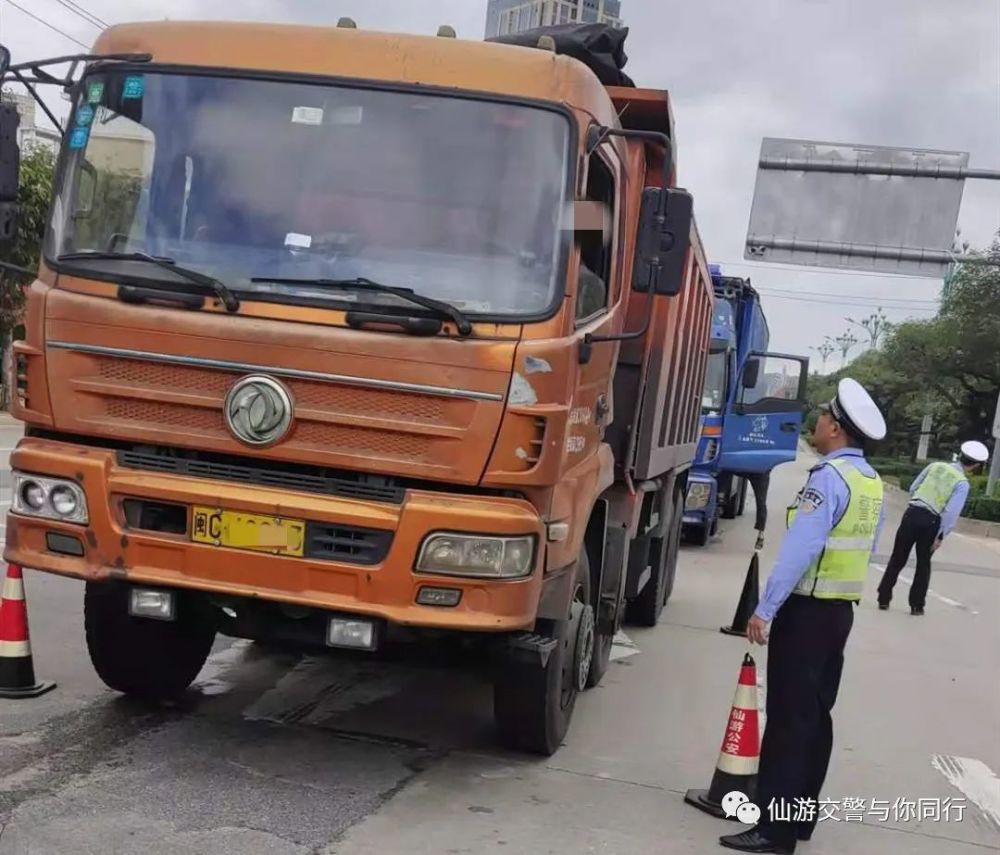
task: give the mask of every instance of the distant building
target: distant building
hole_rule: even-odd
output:
[[[486,38],[521,32],[539,27],[571,23],[604,23],[619,28],[623,26],[621,15],[621,0],[488,0],[486,31]]]
[[[13,104],[17,110],[20,117],[20,123],[18,133],[18,144],[23,152],[34,145],[41,144],[47,145],[53,149],[58,148],[61,139],[59,133],[52,129],[40,127],[36,124],[36,104],[32,96],[8,91],[3,91],[0,95],[4,103]]]

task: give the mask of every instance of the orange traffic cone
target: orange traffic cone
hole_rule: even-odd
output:
[[[760,748],[756,668],[753,658],[747,652],[743,662],[717,766],[708,790],[696,789],[688,790],[684,798],[686,802],[720,819],[727,815],[722,803],[725,796],[734,791],[741,793],[751,801],[755,801]],[[735,817],[734,813],[730,810],[730,818]]]
[[[36,682],[28,632],[28,619],[21,566],[10,563],[0,596],[0,698],[15,699],[36,697],[54,688],[54,682]]]

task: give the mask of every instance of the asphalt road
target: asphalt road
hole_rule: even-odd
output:
[[[448,853],[721,853],[715,838],[735,828],[683,805],[683,791],[710,783],[746,643],[717,632],[731,618],[753,543],[750,512],[707,547],[684,549],[674,594],[656,630],[628,630],[603,685],[582,697],[566,744],[548,761],[506,753],[493,744],[490,688],[444,649],[411,660],[307,655],[221,639],[193,690],[179,707],[151,712],[105,689],[90,667],[83,639],[81,585],[29,571],[26,582],[36,672],[59,687],[40,699],[0,703],[0,855],[131,855],[336,853],[340,855]],[[802,853],[977,853],[1000,848],[1000,713],[1000,544],[957,535],[939,552],[926,617],[909,616],[902,582],[893,611],[878,613],[870,596],[858,611],[835,720],[835,751],[825,796],[837,802],[850,798],[957,800],[950,821],[865,815],[862,822],[826,820]],[[777,470],[772,480],[772,522],[804,477],[805,460]],[[888,554],[898,514],[897,504],[878,552]],[[779,543],[778,522],[773,522],[762,570]],[[16,441],[16,428],[0,429],[7,448]],[[761,676],[767,653],[755,651]]]

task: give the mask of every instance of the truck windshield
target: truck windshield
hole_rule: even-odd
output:
[[[560,299],[561,217],[568,181],[569,121],[560,113],[532,106],[450,96],[298,82],[115,69],[85,78],[67,132],[65,162],[47,240],[48,258],[87,251],[136,252],[162,257],[225,282],[234,290],[260,293],[260,299],[293,298],[397,305],[395,295],[298,285],[279,281],[368,278],[452,304],[470,315],[540,316]],[[97,257],[71,262],[96,278],[141,278],[143,268]]]
[[[728,355],[727,351],[711,352],[707,362],[702,404],[703,412],[720,411],[725,406],[727,375]]]

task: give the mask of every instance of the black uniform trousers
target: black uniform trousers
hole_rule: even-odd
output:
[[[837,697],[844,661],[844,650],[854,619],[852,602],[842,600],[822,600],[792,593],[779,609],[772,623],[768,644],[766,718],[758,774],[758,803],[762,816],[758,829],[772,841],[795,849],[798,830],[812,832],[818,820],[818,798],[827,774],[833,743],[832,711]],[[811,800],[812,807],[805,813],[797,800]],[[782,810],[790,812],[790,819],[782,817]]]
[[[941,517],[929,509],[919,505],[910,505],[905,512],[896,534],[893,551],[878,589],[878,602],[882,605],[889,605],[900,572],[906,564],[915,544],[917,564],[909,594],[909,604],[911,608],[924,609],[930,579],[932,547],[940,529]]]

